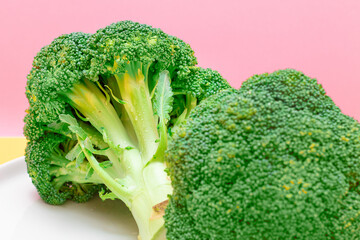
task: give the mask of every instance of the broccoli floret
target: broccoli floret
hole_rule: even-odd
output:
[[[180,125],[170,141],[167,156],[170,177],[174,190],[164,216],[168,240],[197,239],[359,239],[360,213],[359,171],[360,155],[360,124],[348,117],[341,117],[349,122],[343,126],[330,119],[343,115],[318,84],[313,80],[292,69],[253,77],[246,81],[240,91],[230,90],[221,92],[204,100],[194,109],[185,123]],[[327,113],[319,109],[328,109]]]
[[[163,231],[163,210],[167,203],[167,196],[173,192],[170,181],[165,171],[164,154],[167,147],[167,137],[190,113],[195,106],[202,101],[205,95],[201,89],[212,89],[211,94],[230,87],[218,73],[209,69],[205,70],[194,67],[196,59],[190,46],[177,38],[149,26],[124,20],[99,30],[95,34],[75,33],[60,36],[38,53],[34,60],[32,69],[28,77],[26,92],[30,105],[26,118],[24,132],[29,141],[26,153],[26,158],[29,174],[43,199],[52,204],[60,204],[69,199],[81,202],[87,201],[94,193],[100,191],[100,196],[104,199],[121,199],[129,208],[138,224],[141,240],[156,239]],[[171,86],[175,81],[178,92],[174,93]],[[184,82],[184,90],[180,85]]]
[[[70,162],[66,157],[66,153],[70,151],[74,144],[74,141],[63,136],[48,132],[42,138],[35,140],[30,140],[27,145],[26,152],[26,160],[28,168],[28,172],[41,197],[45,202],[56,205],[62,204],[69,199],[79,202],[85,202],[92,198],[94,194],[101,190],[102,180],[94,175],[87,177],[88,167],[85,163],[81,163],[78,167],[75,162]]]
[[[177,79],[173,82],[172,87],[175,94],[180,94],[189,93],[193,95],[200,101],[216,93],[221,89],[225,89],[228,88],[228,83],[218,72],[211,69],[205,69],[197,67],[190,67],[186,68],[183,68],[179,75]]]
[[[94,182],[92,177],[85,179],[87,166],[83,163],[73,164],[75,163],[66,158],[68,154],[77,143],[66,124],[60,122],[59,115],[62,114],[71,113],[70,109],[62,98],[61,93],[66,92],[73,82],[79,81],[82,75],[82,71],[88,63],[82,51],[90,34],[78,33],[74,33],[69,35],[63,35],[41,50],[34,59],[33,67],[28,77],[28,81],[26,89],[26,95],[29,101],[30,106],[25,117],[25,122],[24,133],[28,140],[26,151],[26,160],[29,174],[40,195],[45,202],[52,204],[61,204],[70,199],[80,202],[84,202],[91,198],[93,194],[99,190],[101,182],[98,179]]]

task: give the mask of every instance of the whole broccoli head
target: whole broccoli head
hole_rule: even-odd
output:
[[[172,190],[170,183],[165,171],[164,154],[167,147],[167,137],[190,113],[193,108],[204,99],[204,89],[210,88],[213,94],[221,89],[230,87],[218,73],[209,69],[205,70],[195,67],[196,59],[190,46],[179,39],[149,26],[129,21],[122,21],[98,30],[95,34],[73,33],[60,36],[38,53],[34,60],[32,69],[28,77],[26,93],[30,105],[25,121],[24,133],[29,141],[26,152],[26,160],[29,174],[43,199],[50,204],[61,204],[70,199],[80,202],[86,201],[101,189],[100,194],[103,199],[121,199],[130,209],[138,225],[141,239],[145,240],[154,238],[162,232],[163,220],[163,206]],[[176,92],[173,91],[173,83],[176,83]]]
[[[174,190],[165,214],[165,223],[168,239],[335,239],[358,239],[360,224],[360,196],[359,185],[360,145],[360,124],[351,118],[343,115],[316,81],[294,70],[282,70],[271,74],[257,75],[247,80],[239,91],[227,90],[210,97],[198,105],[185,123],[178,128],[171,141],[167,155],[170,176]],[[342,119],[334,122],[335,118]]]

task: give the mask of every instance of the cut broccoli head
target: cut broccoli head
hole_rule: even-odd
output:
[[[170,176],[174,190],[164,217],[168,239],[336,239],[359,239],[360,213],[359,177],[360,151],[360,124],[349,118],[347,125],[340,125],[336,122],[330,121],[330,115],[342,114],[330,99],[321,93],[318,105],[326,106],[333,113],[325,114],[309,104],[311,93],[299,95],[305,89],[313,89],[313,95],[322,88],[313,81],[305,81],[303,85],[291,85],[299,91],[285,91],[292,81],[298,82],[298,78],[289,76],[300,76],[305,79],[301,73],[290,70],[286,70],[267,75],[257,76],[245,82],[239,92],[233,90],[225,91],[210,97],[198,105],[190,115],[186,123],[180,126],[170,142],[167,157]]]
[[[24,133],[29,141],[26,153],[26,158],[29,174],[43,199],[52,204],[61,204],[69,198],[82,203],[87,200],[101,188],[100,196],[104,199],[119,198],[128,206],[138,225],[141,239],[146,240],[155,238],[163,229],[162,210],[172,189],[170,182],[165,171],[164,153],[167,148],[168,134],[187,118],[192,110],[205,97],[198,95],[202,87],[212,89],[212,93],[230,87],[220,75],[210,70],[197,69],[186,74],[189,80],[181,74],[196,64],[196,60],[189,45],[178,39],[150,26],[125,21],[113,24],[98,31],[94,35],[75,33],[60,36],[38,53],[34,60],[33,67],[28,77],[26,93],[30,105],[25,121]],[[173,92],[172,85],[177,82],[178,93]],[[184,90],[181,89],[180,81],[184,81]],[[202,86],[197,82],[207,82]],[[203,70],[208,74],[203,76]],[[188,88],[192,84],[197,86]]]

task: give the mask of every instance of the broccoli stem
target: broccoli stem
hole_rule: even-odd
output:
[[[134,190],[128,186],[127,187],[123,187],[119,184],[109,175],[107,171],[100,166],[99,163],[90,151],[84,147],[85,146],[81,143],[80,145],[87,159],[92,167],[96,173],[102,180],[105,185],[125,203],[128,207],[131,206],[131,192]],[[81,142],[81,141],[78,136],[79,142]]]
[[[158,145],[156,141],[158,138],[157,127],[157,123],[155,119],[148,85],[148,72],[150,64],[145,65],[140,62],[131,62],[125,66],[125,73],[117,74],[114,75],[117,81],[117,84],[122,98],[125,102],[124,107],[129,117],[137,137],[142,158],[145,163],[151,159],[156,150]]]
[[[78,83],[74,84],[70,92],[67,93],[66,96],[69,100],[70,105],[71,105],[82,113],[101,134],[104,130],[105,131],[110,140],[117,146],[123,148],[134,145],[129,138],[126,131],[115,110],[111,103],[106,99],[104,95],[100,90],[94,83],[86,79]]]
[[[152,218],[153,210],[153,206],[151,202],[149,202],[149,196],[147,191],[142,192],[133,199],[133,203],[130,209],[139,229],[139,235],[141,240],[161,240],[154,238],[155,234],[161,229],[164,224],[164,220],[161,216]]]
[[[127,183],[124,187],[115,179],[111,177],[106,170],[101,167],[96,159],[90,151],[84,147],[84,144],[80,144],[88,161],[91,165],[96,173],[102,180],[105,185],[121,200],[128,206],[136,222],[139,229],[139,234],[142,240],[149,240],[154,239],[153,236],[163,227],[164,221],[162,215],[152,218],[153,211],[153,207],[167,199],[167,195],[171,193],[172,190],[168,179],[164,170],[164,164],[159,162],[150,163],[144,170],[144,177],[140,176],[131,184]],[[134,154],[134,158],[138,153],[136,149],[132,149],[127,152]],[[82,140],[78,138],[80,143]],[[138,170],[142,170],[142,168],[138,168]]]
[[[121,99],[120,89],[119,88],[117,84],[117,82],[114,76],[112,76],[108,78],[106,82],[107,86],[111,89],[111,94],[112,98],[111,101],[120,118],[123,125],[127,131],[128,134],[130,138],[137,146],[138,148],[138,143],[135,131],[134,130],[131,121],[127,112],[125,109],[124,105],[126,105],[127,104],[120,103],[114,98]]]
[[[148,84],[148,75],[149,65],[142,64],[141,62],[131,62],[125,66],[125,73],[115,75],[119,91],[122,99],[127,103],[123,105],[131,121],[134,130],[137,136],[139,142],[139,146],[145,167],[143,173],[143,178],[145,183],[146,189],[148,189],[149,196],[152,201],[153,205],[155,205],[167,199],[167,195],[172,194],[172,187],[165,171],[166,167],[163,162],[164,159],[159,157],[156,162],[151,162],[150,164],[146,165],[153,157],[157,151],[159,144],[155,141],[158,139],[157,120],[154,115]],[[159,129],[163,132],[161,134],[164,138],[167,134],[165,125]],[[163,144],[167,145],[165,140]]]
[[[171,184],[170,179],[165,171],[166,167],[164,162],[154,161],[149,164],[144,168],[143,172],[143,176],[146,187],[147,190],[148,188],[150,198],[152,201],[154,206],[155,205],[164,201],[168,198],[168,195],[172,194],[172,189],[173,191]]]
[[[186,118],[188,118],[190,116],[191,110],[195,108],[197,104],[197,99],[196,97],[191,95],[192,94],[186,94],[186,105],[187,111]]]
[[[139,227],[140,235],[142,240],[150,240],[157,233],[164,223],[161,216],[157,219],[152,219],[153,206],[165,201],[172,190],[170,182],[165,172],[165,165],[163,160],[149,162],[158,148],[157,138],[158,140],[157,120],[154,116],[147,80],[147,74],[149,66],[138,63],[129,63],[125,73],[115,75],[116,83],[122,99],[126,102],[123,108],[129,119],[136,136],[137,143],[130,136],[121,119],[110,101],[93,82],[86,79],[73,85],[72,89],[66,94],[69,104],[86,117],[93,127],[103,134],[104,141],[110,147],[108,156],[119,174],[113,174],[113,168],[103,169],[91,151],[85,147],[84,140],[78,136],[78,140],[86,158],[96,174],[111,191],[129,207]],[[116,155],[120,157],[120,161],[114,160]]]
[[[99,132],[106,134],[109,142],[106,143],[116,148],[118,147],[124,149],[127,147],[135,147],[135,145],[128,136],[127,132],[112,105],[96,85],[92,82],[85,79],[84,81],[74,84],[72,90],[66,94],[70,104],[72,106],[81,112]],[[121,162],[117,157],[115,161],[112,156],[112,162],[114,166],[118,171],[121,177],[122,176],[129,174],[135,177],[141,173],[132,169],[139,169],[141,164],[141,156],[135,157],[134,156],[128,157],[129,151],[123,151]]]

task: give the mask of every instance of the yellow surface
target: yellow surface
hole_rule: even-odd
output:
[[[25,152],[26,143],[26,139],[23,137],[0,137],[0,164],[2,164],[11,160],[19,157],[24,156]]]

